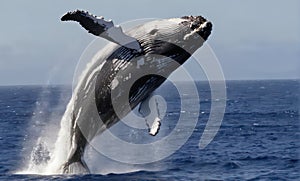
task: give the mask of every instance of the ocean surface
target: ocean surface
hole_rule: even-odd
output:
[[[207,82],[198,82],[197,86],[201,101],[197,126],[189,139],[182,147],[169,157],[154,163],[143,165],[110,164],[109,159],[104,162],[99,161],[90,168],[93,174],[85,175],[54,175],[20,174],[20,170],[25,170],[32,156],[31,152],[40,134],[44,132],[50,132],[53,137],[58,134],[60,119],[70,98],[72,90],[70,86],[0,86],[0,180],[59,180],[63,179],[70,180],[95,179],[108,180],[246,180],[300,180],[300,164],[299,160],[300,144],[300,129],[299,112],[300,104],[299,100],[300,80],[261,80],[259,81],[227,81],[227,103],[226,110],[222,124],[214,140],[204,149],[198,149],[199,141],[209,116],[211,103],[210,97],[211,93]],[[180,111],[180,97],[171,83],[166,83],[156,92],[164,97],[167,103],[166,118],[162,121],[161,130],[157,139],[166,135],[173,129],[177,122]],[[122,138],[128,141],[137,142],[142,138],[149,136],[147,131],[130,131],[116,128],[123,126],[119,124],[112,128],[112,132],[118,132]],[[91,160],[96,160],[101,158],[94,158],[90,156],[87,160],[88,166]],[[108,166],[112,167],[110,171],[106,170]],[[112,165],[123,165],[118,167]]]

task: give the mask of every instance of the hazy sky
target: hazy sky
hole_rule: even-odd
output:
[[[60,17],[67,11],[78,9],[84,9],[96,15],[101,15],[108,19],[113,19],[115,24],[135,19],[146,18],[163,18],[180,17],[184,15],[202,15],[214,23],[213,32],[208,42],[217,56],[222,66],[226,79],[267,79],[300,78],[300,1],[296,0],[283,1],[279,0],[253,0],[249,1],[233,0],[220,1],[200,0],[189,1],[163,0],[158,1],[152,0],[129,0],[125,1],[105,0],[89,2],[85,1],[77,1],[53,0],[49,1],[27,0],[2,0],[0,4],[1,8],[0,15],[1,23],[0,46],[0,85],[23,84],[71,83],[74,70],[77,62],[84,49],[94,38],[75,23],[66,23],[60,22]]]

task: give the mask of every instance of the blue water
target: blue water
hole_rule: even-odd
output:
[[[190,139],[174,154],[156,163],[150,164],[146,168],[152,167],[156,171],[144,170],[119,174],[113,173],[106,175],[97,174],[83,175],[59,175],[55,176],[25,175],[15,174],[15,172],[25,167],[29,157],[30,149],[40,133],[48,129],[55,129],[53,134],[57,134],[59,123],[71,94],[71,88],[67,86],[12,86],[0,87],[0,180],[47,180],[66,179],[74,180],[89,179],[118,180],[122,179],[129,180],[167,180],[171,179],[184,180],[300,180],[300,171],[299,153],[300,149],[299,128],[299,100],[300,84],[299,80],[277,80],[275,81],[227,81],[227,104],[226,111],[222,125],[215,139],[203,151],[197,147],[206,122],[208,119],[211,102],[209,85],[204,81],[197,84],[201,100],[201,107],[198,124]],[[176,114],[180,109],[180,100],[177,93],[172,93],[173,88],[171,84],[166,84],[157,92],[165,97],[168,103],[168,121],[162,121],[162,128],[173,128],[176,123]],[[57,121],[49,119],[57,116]],[[48,127],[50,121],[53,126]]]

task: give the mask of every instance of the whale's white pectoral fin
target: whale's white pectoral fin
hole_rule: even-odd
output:
[[[152,126],[150,127],[149,134],[153,136],[155,136],[159,131],[161,123],[161,119],[158,117],[157,116],[153,122]]]
[[[150,135],[155,136],[159,131],[161,125],[161,121],[159,109],[159,103],[160,103],[157,99],[156,95],[150,95],[148,98],[141,102],[141,103],[138,110],[141,115],[145,118],[146,124],[148,128],[149,132]]]
[[[116,43],[120,45],[140,52],[141,51],[141,47],[139,43],[136,39],[125,34],[119,26],[114,26],[112,20],[105,20],[102,16],[100,17],[95,16],[85,11],[76,10],[76,11],[66,13],[61,19],[63,21],[74,21],[79,22],[81,26],[85,28],[88,32],[92,34],[106,39],[112,42]]]

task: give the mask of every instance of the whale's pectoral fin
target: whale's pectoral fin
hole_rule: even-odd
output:
[[[152,125],[149,130],[149,134],[153,136],[156,136],[158,133],[161,125],[161,121],[159,117],[156,117],[152,124]]]
[[[161,116],[159,108],[161,106],[160,104],[161,102],[159,101],[160,97],[155,95],[150,95],[148,98],[141,102],[141,103],[138,110],[141,115],[145,118],[146,124],[148,128],[149,132],[150,135],[154,136],[158,134],[161,124]]]
[[[92,15],[85,11],[84,11],[77,10],[72,12],[68,12],[60,19],[63,21],[75,21],[79,22],[81,26],[85,28],[90,33],[94,35],[99,36],[105,31],[110,28],[114,26],[112,21],[105,21],[103,17],[99,17]]]
[[[90,33],[94,35],[99,36],[120,45],[140,52],[141,51],[141,47],[139,42],[134,38],[125,34],[122,30],[122,28],[118,26],[114,26],[114,25],[111,19],[107,21],[102,17],[98,17],[91,14],[86,11],[83,11],[77,10],[75,11],[66,13],[61,19],[63,21],[74,21],[79,22],[81,26],[85,28]]]

